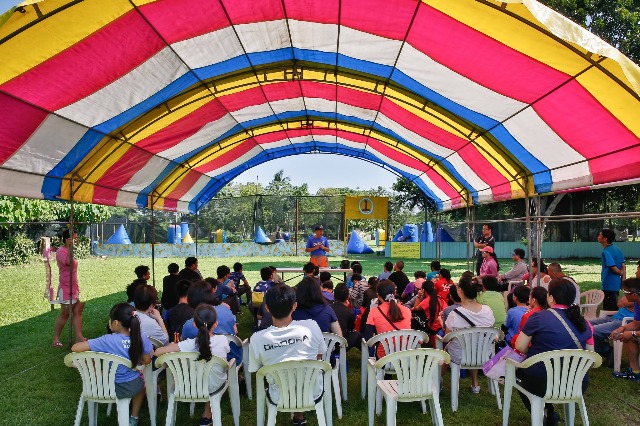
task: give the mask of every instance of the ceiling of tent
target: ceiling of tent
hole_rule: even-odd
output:
[[[533,0],[259,0],[41,0],[0,17],[0,194],[194,212],[208,202],[221,188],[245,170],[269,160],[309,152],[335,153],[368,160],[411,180],[443,210],[540,194],[632,182],[640,178],[640,69],[611,46]],[[318,164],[329,164],[332,158],[322,156]]]

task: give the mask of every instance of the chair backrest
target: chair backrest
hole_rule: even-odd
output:
[[[576,399],[582,397],[582,384],[584,377],[591,367],[600,367],[602,360],[601,356],[592,351],[572,349],[545,352],[528,358],[521,365],[522,369],[539,362],[543,363],[546,369],[547,375],[547,386],[544,398],[551,401],[558,401]]]
[[[238,336],[230,334],[224,334],[224,335],[227,339],[229,343],[234,343],[237,347],[241,348],[243,346],[243,342],[242,341]]]
[[[302,411],[309,411],[315,409],[315,392],[321,376],[326,377],[324,373],[332,371],[330,364],[324,361],[314,360],[297,360],[295,361],[287,361],[268,366],[264,366],[259,369],[256,374],[256,381],[259,392],[264,388],[263,384],[266,377],[269,383],[271,383],[278,387],[280,394],[277,403],[278,409],[289,411],[293,410]]]
[[[332,354],[333,354],[336,345],[346,348],[347,346],[347,342],[345,338],[336,334],[327,332],[323,332],[323,337],[327,348],[325,352],[322,357],[323,361],[329,362]]]
[[[211,360],[207,361],[203,360],[198,360],[199,353],[195,352],[174,352],[164,354],[156,359],[156,367],[165,364],[170,372],[175,388],[175,397],[181,399],[209,399],[209,377],[211,369],[216,365],[220,365],[225,372],[229,369],[229,363],[225,360],[216,356],[212,356]]]
[[[148,338],[151,343],[155,348],[159,348],[164,346],[164,344],[160,341],[157,339],[150,336],[148,336]]]
[[[112,401],[116,401],[115,384],[115,380],[116,370],[120,364],[131,369],[131,361],[116,355],[90,351],[85,352],[69,353],[64,357],[64,363],[69,367],[76,367],[81,376],[83,385],[82,395],[86,399]]]
[[[423,348],[408,350],[387,355],[382,358],[375,363],[375,368],[381,369],[390,364],[395,370],[397,377],[397,391],[399,400],[406,399],[414,400],[424,397],[428,397],[433,394],[434,390],[439,391],[439,386],[440,365],[443,363],[450,363],[450,358],[449,354],[439,349]]]
[[[604,292],[601,290],[593,289],[580,293],[580,299],[584,299],[584,303],[581,302],[582,314],[587,318],[591,319],[596,317],[597,309],[600,304],[604,301]]]
[[[472,327],[455,330],[449,333],[444,337],[443,341],[448,342],[456,338],[461,348],[461,368],[479,368],[495,354],[495,342],[504,338],[504,334],[502,331],[492,327]]]
[[[424,332],[416,330],[395,330],[378,334],[367,341],[367,345],[371,347],[378,343],[382,346],[386,355],[396,352],[418,348],[421,343],[429,341],[429,335]]]
[[[601,290],[593,289],[580,293],[580,299],[584,298],[584,304],[593,304],[598,305],[604,301],[604,292]]]

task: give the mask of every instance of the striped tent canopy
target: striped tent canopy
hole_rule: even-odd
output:
[[[540,194],[636,182],[640,177],[640,69],[613,47],[534,0],[71,0],[33,0],[0,16],[0,194],[78,201],[109,205],[195,212],[241,172],[269,160],[309,152],[333,153],[368,160],[412,181],[443,210]]]

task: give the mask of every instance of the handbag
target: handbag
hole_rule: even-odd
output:
[[[489,378],[495,380],[499,380],[506,375],[506,359],[511,359],[519,363],[526,359],[526,355],[521,354],[514,349],[506,346],[486,362],[484,363],[482,367],[484,375]]]

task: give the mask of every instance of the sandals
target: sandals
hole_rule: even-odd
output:
[[[53,342],[51,346],[55,348],[62,348],[63,346],[63,344],[61,342],[57,341],[58,342]]]

